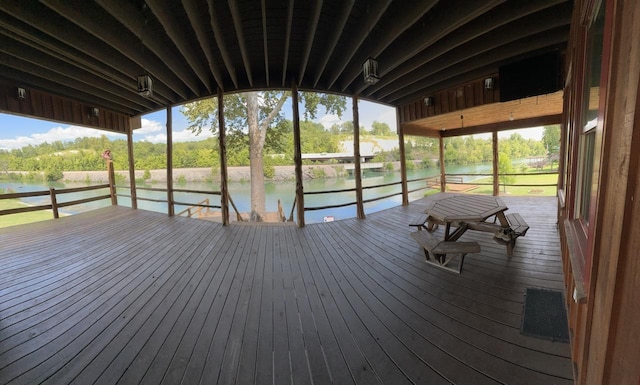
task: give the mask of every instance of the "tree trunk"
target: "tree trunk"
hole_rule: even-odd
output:
[[[258,119],[259,110],[258,101],[258,92],[249,92],[246,97],[247,103],[247,118],[249,129],[250,163],[251,181],[251,206],[250,221],[257,222],[263,222],[266,212],[263,161],[263,154],[264,140],[265,136],[262,132]]]

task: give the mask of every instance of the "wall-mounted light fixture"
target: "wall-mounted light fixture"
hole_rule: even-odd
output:
[[[425,97],[423,100],[424,103],[426,107],[432,106],[434,105],[434,101],[433,97]]]
[[[17,87],[17,98],[20,100],[26,100],[26,89],[22,87]]]
[[[144,97],[151,97],[153,94],[153,89],[152,85],[153,83],[152,79],[148,74],[144,74],[137,77],[137,90],[138,94]]]
[[[368,58],[363,64],[363,68],[364,82],[372,85],[377,83],[380,79],[378,72],[378,61],[372,58]]]
[[[91,107],[89,111],[89,117],[95,117],[95,118],[99,117],[99,108],[95,107]]]
[[[494,79],[491,77],[484,79],[484,86],[485,90],[492,90],[494,87]]]

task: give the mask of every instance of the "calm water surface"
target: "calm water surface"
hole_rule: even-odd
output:
[[[267,211],[277,212],[277,203],[280,199],[286,216],[290,216],[295,196],[295,181],[274,182],[268,181],[265,185]],[[304,180],[304,192],[350,189],[355,187],[355,181],[352,177]],[[356,205],[352,204],[344,207],[310,211],[305,211],[305,221],[310,224],[324,221],[325,217],[331,216],[336,220],[356,217]],[[305,195],[305,208],[355,202],[355,192],[309,195]],[[48,190],[50,186],[57,189],[86,186],[82,183],[63,183],[53,182],[49,184],[35,183],[0,182],[0,189],[23,192]],[[230,195],[239,211],[244,213],[250,211],[250,182],[229,182]],[[384,172],[366,171],[362,181],[364,187],[397,182],[401,180],[400,172]],[[401,194],[365,204],[365,214],[374,212],[400,205],[402,201]],[[424,178],[439,175],[439,168],[433,168],[408,171],[408,180],[421,178],[421,181],[409,183],[409,190],[425,186]],[[219,195],[191,194],[174,192],[174,200],[187,203],[197,203],[208,198],[213,205],[220,205]],[[402,187],[398,185],[367,189],[363,191],[363,200],[400,193]],[[65,214],[74,214],[110,205],[109,199],[64,208],[60,211]],[[447,167],[448,173],[486,173],[491,171],[491,165],[484,164],[459,167]],[[96,191],[58,195],[58,202],[63,202],[107,194],[107,189]],[[211,183],[198,183],[190,182],[185,185],[174,184],[174,188],[179,188],[210,191],[219,191],[219,185]],[[148,210],[167,213],[167,204],[138,200],[138,208]],[[166,200],[166,193],[138,190],[138,197]],[[49,196],[22,199],[26,203],[35,205],[50,204]],[[410,201],[422,198],[426,189],[409,194]],[[118,204],[131,207],[131,200],[126,197],[118,197]],[[119,188],[118,194],[130,195],[129,189]],[[176,205],[174,212],[178,213],[188,206]],[[164,188],[164,185],[153,184],[145,187]],[[233,215],[233,209],[229,208]]]

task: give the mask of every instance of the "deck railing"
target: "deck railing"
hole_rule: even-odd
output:
[[[190,210],[195,212],[195,208],[203,208],[207,210],[207,214],[212,209],[221,209],[221,205],[211,204],[208,198],[196,203],[190,202],[173,201],[172,205],[188,206],[188,208],[175,215],[182,215],[185,211]],[[218,191],[201,190],[185,189],[173,189],[172,192],[208,195],[215,195],[220,196],[222,192]],[[164,203],[169,204],[168,199],[150,198],[137,195],[136,198],[139,201],[147,201],[157,203]],[[136,186],[136,191],[147,191],[167,193],[168,189],[164,188],[156,188],[140,187]],[[228,199],[236,214],[236,221],[244,221],[239,211],[230,195]],[[131,195],[122,194],[118,194],[118,196],[131,198]],[[115,186],[119,188],[130,189],[130,186]]]
[[[475,190],[479,186],[494,186],[493,174],[482,174],[478,173],[472,174],[458,174],[445,174],[446,181],[445,186],[457,186],[450,189],[452,191],[466,192]],[[555,195],[558,185],[557,180],[553,183],[509,183],[501,182],[499,178],[498,184],[500,188],[513,187],[530,187],[534,188],[553,187],[554,189],[553,193],[548,195]],[[507,173],[499,174],[497,178],[506,177],[531,177],[549,175],[558,175],[557,171],[553,172],[519,173]],[[441,176],[427,177],[427,185],[435,189],[440,189]],[[535,194],[542,192],[537,189],[533,189],[528,192]],[[474,179],[465,181],[466,177],[471,177]]]
[[[112,186],[108,184],[97,185],[84,187],[60,189],[51,188],[47,190],[28,192],[0,194],[0,199],[5,200],[26,198],[44,196],[50,196],[50,204],[29,206],[0,210],[0,216],[14,214],[45,210],[52,210],[54,218],[59,218],[59,209],[75,205],[106,199],[111,199],[113,205],[117,204],[116,196],[111,193],[80,199],[64,202],[58,202],[58,196],[65,194],[83,192],[102,189],[108,189]]]

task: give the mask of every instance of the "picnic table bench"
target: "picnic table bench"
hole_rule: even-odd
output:
[[[438,267],[455,272],[460,273],[462,269],[465,257],[467,253],[477,253],[481,250],[480,245],[476,242],[446,241],[439,239],[429,231],[416,231],[411,233],[411,236],[421,245],[424,250],[426,262]],[[460,257],[457,267],[453,266],[457,257]]]

